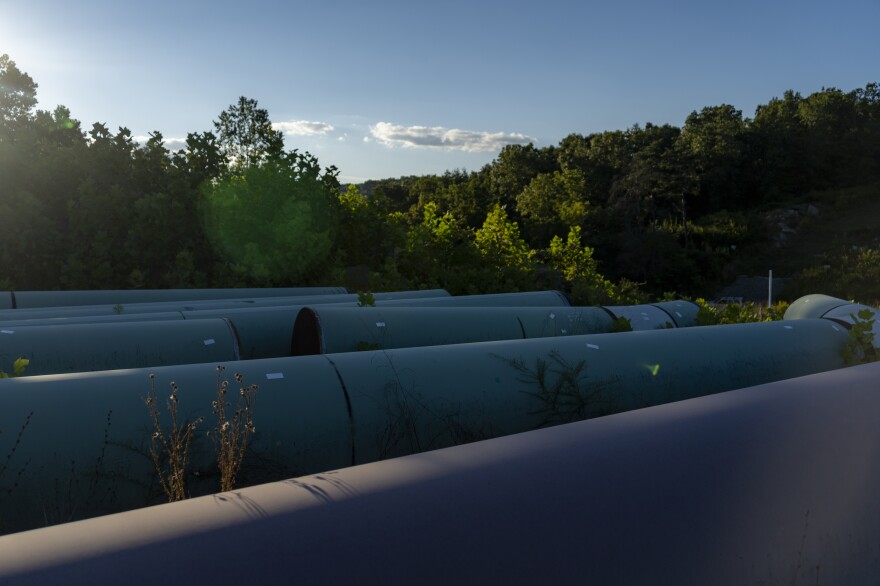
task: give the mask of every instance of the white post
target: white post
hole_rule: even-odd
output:
[[[769,270],[768,287],[768,306],[767,304],[768,309],[772,306],[773,284],[773,273],[772,269]]]

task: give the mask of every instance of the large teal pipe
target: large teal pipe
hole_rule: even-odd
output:
[[[791,304],[784,314],[784,319],[789,320],[816,317],[833,320],[850,328],[857,320],[861,320],[859,314],[867,309],[871,316],[874,321],[872,328],[873,338],[873,345],[880,350],[880,310],[873,307],[819,294],[815,294],[800,298]]]
[[[877,461],[880,363],[753,387],[644,410],[278,482],[0,538],[0,582],[25,586],[114,584],[123,581],[130,586],[177,583],[434,584],[644,584],[739,586],[745,584],[876,584],[880,532],[880,468]],[[234,541],[235,563],[217,563],[218,552],[228,552]]]
[[[165,502],[150,455],[151,434],[155,431],[144,401],[151,389],[150,373],[154,373],[154,395],[166,433],[171,425],[166,407],[173,382],[178,386],[179,416],[182,424],[204,417],[195,434],[190,455],[191,467],[186,480],[190,495],[208,494],[217,490],[218,478],[213,442],[206,434],[219,425],[211,407],[217,399],[218,375],[216,363],[149,368],[0,380],[0,453],[4,457],[0,465],[0,531],[11,532]],[[256,434],[248,450],[245,469],[240,474],[240,484],[260,483],[352,464],[351,417],[345,394],[335,369],[323,356],[230,362],[222,376],[230,385],[229,401],[234,404],[239,394],[234,374],[241,374],[245,385],[257,384],[255,415]]]
[[[177,311],[171,312],[139,313],[128,313],[113,315],[78,315],[70,317],[56,317],[0,320],[0,324],[5,328],[16,326],[58,326],[82,324],[135,322],[144,321],[171,321],[184,319],[183,313]]]
[[[690,398],[709,392],[719,392],[843,367],[842,350],[848,339],[845,328],[827,320],[806,320],[795,323],[777,322],[602,334],[326,355],[334,362],[352,401],[358,462],[367,462],[591,417]]]
[[[211,300],[175,301],[110,305],[100,305],[65,307],[44,307],[32,309],[20,309],[0,311],[0,320],[38,319],[60,317],[76,317],[96,315],[117,315],[159,312],[233,309],[264,307],[304,306],[314,304],[337,303],[357,304],[359,297],[355,294],[338,294],[334,295],[250,298]],[[449,297],[449,293],[444,290],[423,290],[419,291],[381,292],[374,294],[375,299],[393,301],[402,299],[417,298]]]
[[[450,306],[442,307],[386,306],[357,308],[323,305],[301,309],[296,319],[290,351],[293,356],[451,344],[610,332],[614,326],[608,313],[599,308],[587,307],[466,307]]]
[[[799,298],[791,303],[784,313],[784,319],[788,320],[810,318],[820,318],[831,309],[851,303],[845,300],[821,294],[812,294]]]
[[[206,319],[195,321],[146,321],[142,322],[83,324],[60,326],[0,326],[0,368],[8,371],[11,364],[19,357],[27,358],[30,362],[25,372],[26,376],[94,371],[196,363],[234,361],[240,358],[238,339],[230,321],[225,319]]]
[[[206,310],[184,311],[180,313],[187,321],[194,320],[212,319],[220,317],[230,320],[234,325],[238,335],[242,360],[248,360],[291,356],[291,338],[293,334],[295,320],[302,306],[297,305],[285,307],[269,307],[245,309]]]
[[[341,294],[348,293],[344,287],[295,287],[291,288],[238,288],[216,289],[148,289],[126,290],[85,290],[63,291],[30,291],[2,292],[3,296],[10,296],[10,308],[27,308],[87,305],[111,305],[148,302],[246,298],[251,297],[307,296]]]
[[[12,293],[10,292],[2,291],[0,294],[0,310],[11,309],[15,306],[13,304]]]
[[[848,338],[844,327],[824,319],[778,322],[547,338],[245,361],[229,366],[244,373],[246,382],[259,384],[254,455],[246,464],[242,482],[271,480],[307,473],[414,453],[813,373],[842,367],[841,351]],[[15,489],[0,504],[0,519],[16,518],[15,529],[41,525],[46,504],[87,516],[143,506],[161,499],[147,451],[151,430],[143,400],[153,371],[161,398],[172,380],[180,384],[181,412],[189,421],[202,416],[211,422],[211,403],[215,394],[214,365],[209,364],[0,380],[0,437],[11,438],[25,427],[0,486]],[[210,442],[203,440],[194,456],[194,495],[213,485]],[[59,503],[54,486],[79,486]],[[104,433],[109,412],[112,416],[110,430]]]

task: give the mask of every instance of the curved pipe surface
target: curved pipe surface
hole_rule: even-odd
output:
[[[280,307],[332,303],[344,303],[355,305],[359,296],[355,294],[333,294],[335,295],[238,298],[234,299],[177,301],[80,306],[66,307],[46,307],[0,311],[0,320],[12,320],[101,315],[115,315],[178,311],[241,309],[261,307]],[[419,298],[449,297],[449,293],[444,290],[424,290],[418,291],[384,292],[375,293],[374,297],[379,300],[397,301],[402,299]]]
[[[845,300],[836,298],[821,294],[811,294],[797,299],[786,309],[783,319],[788,320],[811,318],[820,318],[833,308],[851,303]]]
[[[135,303],[169,301],[179,301],[257,297],[333,295],[348,293],[344,287],[296,287],[288,288],[171,289],[89,290],[57,291],[18,291],[13,293],[12,308],[28,308],[49,307]]]
[[[245,375],[246,383],[259,383],[254,449],[257,457],[245,465],[244,480],[295,476],[288,471],[314,472],[450,446],[618,412],[842,367],[841,351],[849,337],[844,327],[825,320],[803,320],[796,323],[777,322],[508,341],[246,361],[230,366]],[[149,373],[154,371],[159,394],[173,381],[179,383],[181,412],[190,420],[203,416],[211,422],[211,403],[216,397],[216,373],[210,364],[0,380],[0,430],[25,430],[9,469],[16,487],[0,504],[0,519],[17,530],[43,524],[46,504],[83,517],[143,506],[161,497],[149,457],[149,417],[142,400],[149,388]],[[192,460],[200,476],[193,479],[195,495],[212,485],[212,446],[203,439]],[[58,495],[54,486],[78,486],[72,495]]]
[[[235,330],[229,320],[219,319],[192,321],[154,321],[35,326],[1,326],[0,331],[0,368],[6,369],[19,356],[30,360],[24,376],[71,373],[196,363],[236,361],[240,359],[239,345]]]
[[[516,339],[604,333],[612,331],[613,323],[608,314],[598,307],[456,307],[388,306],[356,308],[323,305],[301,309],[296,319],[290,350],[291,355],[301,355],[348,352],[376,349],[387,349]]]
[[[715,584],[790,583],[874,584],[880,535],[880,469],[877,465],[880,362],[598,419],[209,496],[0,538],[0,579],[14,584],[111,584],[123,577],[132,586],[178,582],[208,583],[511,584],[580,583],[609,584]],[[215,563],[234,542],[236,563]]]

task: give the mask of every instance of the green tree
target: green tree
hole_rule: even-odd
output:
[[[535,253],[521,236],[518,224],[510,219],[502,206],[496,204],[489,212],[483,225],[475,233],[475,244],[486,263],[494,269],[496,283],[509,290],[526,290],[534,287]]]
[[[236,103],[232,104],[220,114],[214,124],[221,150],[233,170],[238,171],[280,156],[283,152],[283,135],[273,128],[267,110],[259,108],[256,100],[241,96]]]
[[[205,184],[207,233],[215,247],[228,261],[232,270],[248,282],[263,285],[293,285],[315,277],[329,257],[334,245],[337,225],[336,193],[329,189],[324,177],[314,171],[309,154],[294,153],[284,158],[245,168],[216,182]]]
[[[703,108],[699,113],[695,111],[688,116],[679,138],[679,146],[684,154],[689,157],[690,163],[698,175],[700,197],[693,204],[701,211],[712,211],[739,206],[743,195],[742,172],[747,152],[746,126],[741,112],[730,105],[724,105]]]
[[[577,167],[565,170],[539,174],[529,183],[517,197],[517,210],[522,217],[527,232],[532,243],[541,246],[545,245],[552,234],[565,226],[580,225],[585,221],[590,208],[589,196],[586,180],[582,172]]]
[[[613,284],[599,273],[592,249],[581,242],[581,230],[579,226],[572,226],[565,241],[557,235],[552,238],[548,251],[549,255],[550,265],[560,273],[566,282],[566,289],[574,305],[600,305],[615,301],[617,292]]]
[[[37,103],[36,95],[37,85],[29,75],[21,71],[6,53],[0,56],[0,141],[13,139],[13,132],[31,119],[33,115],[33,110]]]

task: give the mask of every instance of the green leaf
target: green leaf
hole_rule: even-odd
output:
[[[18,377],[23,375],[26,369],[29,364],[30,360],[23,357],[19,357],[13,364],[13,376]]]

